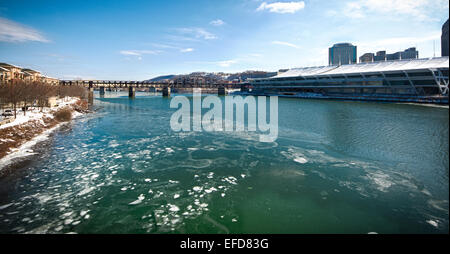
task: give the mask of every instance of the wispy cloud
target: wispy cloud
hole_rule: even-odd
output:
[[[157,48],[161,48],[165,49],[176,50],[182,53],[194,52],[194,48],[188,47],[190,48],[185,48],[177,46],[165,44],[153,43],[151,45]]]
[[[128,56],[140,56],[148,54],[152,55],[156,55],[162,52],[158,50],[122,50],[121,52],[120,50],[120,54]]]
[[[32,28],[24,26],[20,24],[4,18],[0,17],[0,41],[7,42],[24,42],[29,41],[46,42],[50,41],[44,37],[40,32]]]
[[[214,20],[210,22],[211,25],[216,26],[220,26],[225,25],[225,22],[223,20],[219,19],[215,20]]]
[[[286,42],[280,41],[272,41],[272,44],[286,46],[294,48],[299,49],[300,47],[294,44]]]
[[[192,48],[186,48],[184,49],[180,49],[180,52],[185,53],[192,52],[195,50]]]
[[[426,20],[433,17],[429,16],[430,10],[445,8],[448,8],[448,0],[354,0],[346,3],[340,12],[332,10],[327,12],[328,15],[340,15],[351,18],[357,19],[364,18],[370,15],[376,14],[381,15],[387,15],[395,18],[399,15],[406,15],[414,17],[419,20]]]
[[[239,61],[235,60],[227,60],[223,61],[220,61],[216,62],[217,65],[221,67],[230,67],[232,65],[237,63]]]
[[[288,13],[295,13],[305,8],[305,4],[302,0],[297,2],[280,2],[268,3],[264,2],[255,10],[260,11],[268,10],[270,12],[283,14]]]
[[[209,40],[217,39],[217,36],[209,32],[202,28],[179,28],[175,30],[180,34],[189,36],[191,38]]]
[[[213,61],[199,61],[187,62],[185,63],[194,64],[202,64],[213,65],[221,67],[229,67],[234,64],[238,63],[240,61],[237,59],[229,59],[231,60]]]

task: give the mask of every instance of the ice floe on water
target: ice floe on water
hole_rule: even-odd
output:
[[[302,157],[297,157],[293,159],[295,160],[293,161],[300,163],[300,164],[304,164],[308,162],[308,160]]]
[[[137,205],[141,203],[142,203],[142,202],[145,198],[144,194],[140,194],[138,197],[138,199],[128,204],[133,205]]]
[[[427,220],[426,222],[434,227],[438,228],[437,227],[439,226],[439,224],[437,220]]]
[[[378,190],[383,191],[381,192],[386,192],[394,183],[389,175],[380,171],[375,171],[377,172],[369,172],[366,177],[374,183],[376,184]]]

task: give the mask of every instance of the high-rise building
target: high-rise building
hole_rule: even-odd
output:
[[[441,43],[441,56],[449,56],[449,19],[447,19],[442,28]]]
[[[339,65],[352,64],[357,63],[357,47],[353,45],[350,43],[339,43],[334,45],[332,46],[334,47],[329,48],[329,65]]]
[[[372,53],[367,53],[363,54],[359,59],[359,62],[362,63],[366,63],[373,62],[374,60],[374,54]]]

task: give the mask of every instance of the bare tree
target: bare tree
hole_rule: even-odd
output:
[[[2,92],[5,102],[10,104],[13,106],[14,114],[14,118],[17,118],[17,107],[23,100],[24,95],[26,92],[26,86],[25,82],[21,80],[15,79],[16,80],[12,80],[6,84],[4,88],[5,92]]]
[[[56,95],[57,91],[56,92],[56,87],[45,83],[41,83],[37,86],[36,93],[36,97],[38,104],[38,105],[41,109],[41,113],[43,109],[43,108],[47,106],[48,106],[48,101],[50,97]]]

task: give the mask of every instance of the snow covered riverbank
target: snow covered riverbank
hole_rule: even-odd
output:
[[[17,158],[29,156],[35,154],[32,148],[38,143],[47,139],[52,132],[60,127],[65,121],[57,118],[55,116],[63,111],[71,112],[71,119],[78,117],[87,110],[87,103],[77,98],[68,98],[59,100],[57,107],[51,108],[46,108],[41,112],[38,108],[33,108],[26,112],[25,116],[22,111],[18,112],[16,119],[10,123],[0,126],[0,174],[4,167],[14,162]]]

